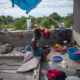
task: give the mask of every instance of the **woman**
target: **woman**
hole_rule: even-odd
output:
[[[41,33],[37,28],[34,32],[35,36],[32,40],[31,43],[33,54],[36,56],[41,56],[44,61],[46,57],[49,53],[50,52],[50,48],[49,47],[45,48],[43,47],[45,46],[40,46],[38,43],[38,42],[41,38]]]

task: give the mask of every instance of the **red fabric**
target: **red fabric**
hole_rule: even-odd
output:
[[[46,38],[46,34],[44,29],[43,34],[43,38]]]
[[[46,38],[49,38],[50,32],[48,29],[47,32]]]
[[[37,27],[33,30],[35,31],[37,29],[41,31],[41,28],[39,27]]]
[[[49,38],[49,34],[47,30],[46,35],[46,39],[48,39]]]
[[[54,72],[56,76],[60,76],[65,73],[59,70],[54,69],[53,72]]]
[[[59,70],[53,69],[50,70],[48,70],[47,74],[47,78],[50,80],[56,80],[56,76],[57,77],[61,76],[65,73]]]
[[[44,28],[43,33],[43,37],[46,39],[48,39],[50,34],[50,31],[48,29],[46,33],[45,29]]]
[[[35,31],[37,29],[41,31],[43,31],[43,37],[44,39],[48,39],[50,34],[50,31],[48,29],[46,32],[45,28],[41,29],[40,27],[37,27],[33,30]]]
[[[45,29],[45,28],[43,28],[42,30],[44,33]]]
[[[56,76],[55,73],[49,72],[47,72],[47,78],[50,80],[56,80]]]
[[[41,31],[41,28],[39,27],[35,28]]]

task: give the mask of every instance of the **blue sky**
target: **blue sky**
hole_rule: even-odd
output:
[[[35,17],[39,17],[48,16],[53,13],[56,12],[60,15],[62,16],[66,16],[70,13],[73,13],[73,0],[42,0],[40,3],[35,9],[31,10],[32,11],[28,14],[33,16]],[[13,16],[15,18],[23,16],[26,16],[27,18],[28,15],[27,16],[26,11],[21,10],[20,8],[16,6],[13,8],[12,7],[12,2],[11,4],[10,0],[0,0],[0,16],[3,15],[7,16],[8,15]]]

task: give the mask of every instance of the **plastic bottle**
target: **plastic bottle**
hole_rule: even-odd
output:
[[[56,69],[58,67],[54,64],[52,63],[54,62],[49,61],[48,63],[49,69]]]
[[[66,69],[68,67],[68,63],[67,62],[63,60],[63,61],[58,64],[61,65],[63,69]]]

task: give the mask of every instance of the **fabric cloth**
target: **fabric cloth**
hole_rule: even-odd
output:
[[[27,52],[24,56],[23,64],[22,64],[20,68],[18,68],[17,72],[24,72],[37,68],[38,65],[40,61],[41,57],[34,56],[33,53],[29,52]]]
[[[44,28],[43,33],[43,38],[45,39],[49,39],[50,35],[50,31],[48,29],[46,32]]]
[[[0,41],[0,45],[3,45],[2,41],[1,43]]]
[[[59,70],[53,69],[49,70],[48,70],[47,74],[47,78],[50,80],[65,80],[66,76],[64,72]]]
[[[32,46],[28,45],[24,48],[28,51],[31,51],[31,47]]]
[[[47,72],[47,76],[49,80],[56,80],[56,76],[55,73],[51,73]]]
[[[11,0],[12,2],[12,6],[13,8],[15,3],[18,7],[19,7],[24,10],[26,10],[27,15],[32,9],[36,7],[41,0]]]
[[[21,51],[22,53],[26,53],[27,51],[31,51],[31,47],[32,46],[28,45],[22,50]]]
[[[43,50],[44,49],[40,48],[39,49],[35,51],[36,50],[33,50],[33,54],[36,56],[42,56],[43,52]]]
[[[24,57],[23,64],[25,63],[34,57],[33,53],[29,51],[25,53]]]

